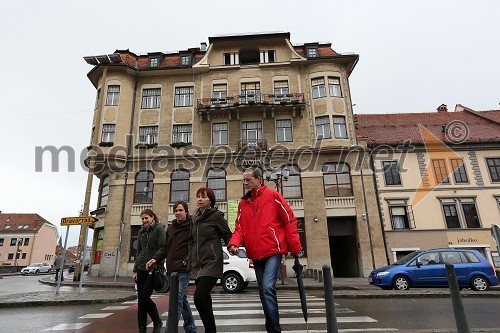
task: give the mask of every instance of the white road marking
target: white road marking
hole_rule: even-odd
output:
[[[79,319],[96,319],[105,318],[113,314],[114,313],[91,313],[83,316],[79,317]]]
[[[91,323],[67,323],[63,324],[60,324],[50,328],[45,329],[42,331],[56,331],[73,330],[80,329],[90,324]]]

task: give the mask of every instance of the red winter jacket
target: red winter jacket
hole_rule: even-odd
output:
[[[228,245],[245,246],[248,257],[252,259],[260,259],[269,257],[274,255],[291,253],[297,255],[302,249],[297,229],[297,222],[292,210],[289,205],[279,193],[264,186],[257,189],[253,189],[251,193],[247,193],[239,202],[235,230],[231,239]]]

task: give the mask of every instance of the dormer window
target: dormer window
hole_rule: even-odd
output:
[[[191,56],[189,55],[181,55],[180,60],[180,65],[183,66],[189,66],[191,62]]]
[[[269,50],[265,51],[261,51],[260,54],[260,63],[266,63],[275,62],[275,51],[273,50]]]
[[[159,58],[157,57],[153,57],[155,58],[150,58],[149,61],[149,67],[154,68],[160,67],[159,66]]]
[[[224,65],[235,65],[239,64],[239,54],[235,52],[230,52],[232,53],[225,53],[223,54],[224,58]]]
[[[259,64],[260,58],[260,52],[258,48],[256,47],[249,47],[245,48],[241,48],[239,51],[240,64],[244,65]]]
[[[306,48],[306,54],[308,58],[316,58],[318,55],[318,49],[315,47],[310,47]]]

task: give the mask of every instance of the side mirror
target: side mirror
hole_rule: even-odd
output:
[[[419,261],[416,262],[416,267],[419,268],[423,265],[423,263]]]

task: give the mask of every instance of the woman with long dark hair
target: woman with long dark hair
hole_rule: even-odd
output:
[[[194,302],[204,326],[206,333],[216,333],[216,328],[212,305],[212,300],[210,294],[218,279],[222,279],[223,275],[223,255],[221,239],[227,244],[232,234],[224,217],[224,214],[215,207],[216,202],[215,195],[212,189],[208,188],[200,188],[196,194],[198,208],[193,214],[193,222],[194,222],[189,240],[189,254],[190,260],[189,265],[191,276],[195,279],[196,287],[194,295]]]
[[[150,271],[146,267],[147,262],[152,258],[159,249],[164,247],[166,238],[164,227],[160,224],[156,215],[151,209],[144,209],[141,213],[142,226],[138,233],[137,257],[135,263],[133,271],[133,277],[137,284],[138,300],[138,321],[139,333],[147,333],[147,314],[151,317],[154,326],[153,333],[159,333],[163,324],[157,309],[156,305],[151,298],[154,286],[154,274],[150,274]],[[163,265],[164,261],[160,261],[156,264]]]

